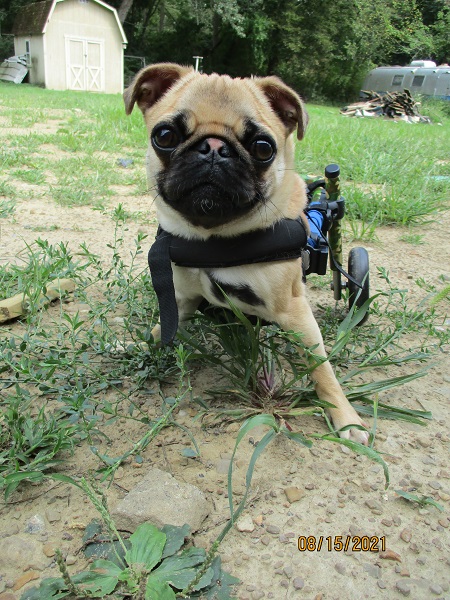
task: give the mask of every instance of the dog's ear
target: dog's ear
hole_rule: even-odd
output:
[[[127,115],[130,115],[136,102],[143,113],[157,102],[161,96],[163,96],[174,83],[184,76],[194,71],[193,67],[186,67],[173,63],[161,63],[148,66],[139,71],[134,78],[130,85],[124,92],[123,96]]]
[[[272,108],[284,124],[290,133],[296,129],[298,139],[301,140],[304,136],[308,120],[308,116],[300,96],[288,86],[284,84],[282,80],[275,76],[268,76],[270,77],[256,78],[254,81],[264,93],[268,99]]]

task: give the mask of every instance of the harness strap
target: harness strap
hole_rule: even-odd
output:
[[[160,313],[161,339],[163,345],[171,344],[175,337],[178,327],[178,308],[176,302],[172,268],[170,256],[170,247],[173,237],[172,235],[160,229],[155,240],[148,253],[148,260],[153,286],[158,299]]]
[[[160,310],[161,340],[164,345],[173,343],[178,327],[178,312],[173,281],[172,262],[179,266],[194,268],[223,268],[243,265],[300,258],[307,243],[307,235],[304,223],[300,217],[296,219],[284,219],[265,230],[257,230],[234,237],[225,237],[213,236],[207,240],[189,240],[170,234],[159,227],[156,239],[149,252],[148,259],[154,290],[157,296]]]

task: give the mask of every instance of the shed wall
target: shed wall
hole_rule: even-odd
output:
[[[29,36],[15,36],[14,43],[15,51],[15,55],[24,55],[26,52],[26,41],[30,40],[30,53],[31,65],[29,68],[29,84],[45,86],[45,75],[44,52],[44,44],[43,35],[31,35]]]
[[[46,87],[53,89],[68,89],[67,46],[67,39],[92,40],[96,42],[103,42],[104,58],[102,65],[103,72],[101,78],[103,82],[103,89],[99,90],[109,93],[123,93],[123,54],[122,39],[113,12],[93,2],[74,0],[64,0],[64,2],[58,2],[51,17],[45,33],[46,58]]]

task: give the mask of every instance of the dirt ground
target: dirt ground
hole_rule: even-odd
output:
[[[450,357],[448,349],[437,356],[428,376],[384,394],[380,400],[391,401],[401,406],[432,411],[433,419],[426,427],[397,421],[380,420],[375,447],[386,456],[392,483],[386,491],[381,467],[339,445],[317,443],[309,450],[279,438],[266,449],[256,465],[250,500],[241,529],[234,528],[222,542],[221,553],[225,568],[242,581],[235,594],[239,600],[304,598],[330,600],[378,598],[450,599],[450,422],[447,415],[450,397]],[[42,577],[57,576],[53,548],[61,547],[73,572],[86,566],[80,550],[84,526],[97,516],[95,510],[76,488],[53,482],[38,486],[26,485],[6,504],[0,504],[0,600],[14,600]],[[191,429],[202,452],[199,461],[181,457],[180,449],[188,444],[182,430],[172,428],[158,437],[159,445],[150,447],[143,454],[144,463],[125,463],[107,494],[111,508],[138,482],[150,464],[200,488],[211,501],[211,511],[202,530],[194,536],[195,544],[209,547],[228,518],[227,480],[222,465],[229,459],[235,443],[237,424],[215,429],[203,430],[192,419],[196,410],[186,404],[178,415],[178,421]],[[107,245],[113,237],[112,218],[88,207],[62,208],[43,197],[19,202],[14,217],[1,220],[0,260],[13,261],[22,248],[39,236],[55,244],[65,240],[75,249],[83,240],[92,251],[106,258],[111,255]],[[386,267],[399,287],[416,289],[414,280],[423,276],[429,283],[439,285],[439,274],[450,278],[450,216],[447,212],[421,245],[410,245],[399,240],[403,232],[393,228],[381,228],[377,233],[379,241],[364,245],[369,250],[372,272],[372,288],[377,289],[375,265]],[[346,551],[330,549],[337,536],[366,536],[379,538],[386,547],[385,553],[364,551],[352,541]],[[99,465],[86,443],[69,458],[64,471],[75,477]],[[110,431],[117,455],[143,434],[139,426],[119,421],[116,431]],[[396,488],[435,498],[445,509],[442,513],[434,507],[420,508],[396,496]],[[236,469],[238,500],[243,490],[243,479],[253,445],[246,441],[240,447]],[[127,197],[118,193],[109,205],[113,207],[120,202],[131,212],[152,210],[148,197]],[[129,223],[125,242],[131,249],[138,231],[154,232],[154,227]],[[322,549],[298,551],[298,536],[314,536],[317,546],[322,538]],[[320,418],[307,417],[304,430],[326,433],[325,425]],[[193,380],[195,393],[200,394],[210,374],[196,373]],[[332,292],[312,290],[310,295],[313,308]],[[150,417],[158,414],[158,398],[145,396]],[[288,503],[285,489],[292,487],[299,488],[298,499]],[[253,443],[262,437],[262,431],[253,431]],[[37,533],[31,533],[33,523],[37,523]],[[9,326],[12,335],[18,324]]]

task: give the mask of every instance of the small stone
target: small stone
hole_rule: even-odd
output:
[[[295,590],[299,590],[303,588],[305,584],[303,579],[299,577],[295,577],[292,582]]]
[[[411,530],[405,528],[405,529],[402,530],[400,534],[400,538],[407,543],[409,543],[412,537],[412,533]]]
[[[25,533],[33,534],[40,533],[45,530],[45,523],[43,518],[39,515],[35,515],[29,519],[25,524],[25,530],[24,528]]]
[[[0,600],[17,600],[17,599],[16,595],[9,592],[5,592],[0,594]]]
[[[260,540],[263,545],[268,546],[270,542],[270,538],[271,539],[268,535],[265,535],[261,537]]]
[[[48,509],[46,512],[46,517],[49,523],[57,522],[61,520],[61,513],[58,511],[54,509]]]
[[[260,600],[265,597],[265,593],[263,591],[259,590],[253,590],[251,596],[252,600]]]
[[[381,513],[382,509],[382,507],[381,503],[375,500],[371,499],[370,499],[365,502],[366,506],[368,506],[370,510],[374,511],[378,513]]]
[[[38,579],[39,579],[40,575],[35,571],[28,571],[16,579],[13,586],[13,591],[16,591],[20,589],[25,585],[31,581]]]
[[[257,517],[253,518],[253,522],[258,526],[261,526],[263,522],[263,515],[258,515]]]
[[[411,586],[405,581],[401,580],[396,583],[396,589],[405,596],[409,596],[411,592]]]
[[[55,556],[55,550],[53,546],[53,544],[45,544],[45,545],[42,549],[42,551],[45,555],[48,558],[52,558],[50,557]]]
[[[390,549],[386,549],[386,551],[383,551],[379,552],[379,558],[382,559],[395,560],[393,561],[401,562],[401,558],[399,554]]]
[[[254,531],[255,527],[255,526],[252,519],[249,515],[246,515],[238,520],[236,524],[236,528],[241,532],[246,532],[250,533]]]
[[[439,525],[440,525],[444,528],[448,528],[449,526],[449,521],[446,519],[443,518],[438,520]]]
[[[438,490],[442,487],[440,483],[437,481],[430,481],[428,485],[433,489]]]
[[[387,585],[386,584],[383,580],[379,580],[378,579],[377,584],[380,589],[386,589]]]
[[[344,563],[342,562],[338,562],[333,566],[335,566],[335,570],[342,575],[345,575],[346,573],[346,567]]]
[[[269,524],[266,528],[266,531],[269,533],[274,535],[278,535],[280,532],[280,528],[276,526],[270,525]]]
[[[293,574],[293,570],[292,566],[288,565],[282,569],[285,575],[288,579],[291,579]]]
[[[305,494],[305,492],[297,487],[288,487],[284,489],[284,492],[288,501],[288,502],[293,503],[299,501]]]
[[[431,441],[427,438],[423,437],[418,437],[417,440],[420,445],[425,448],[429,447],[431,445]]]
[[[431,584],[433,585],[430,585],[429,589],[432,593],[436,595],[440,595],[443,594],[443,589],[440,585],[436,584]]]
[[[289,581],[284,579],[280,581],[280,586],[281,586],[287,589],[289,586]]]
[[[381,572],[381,568],[376,565],[374,565],[370,563],[367,563],[363,565],[364,570],[372,577],[376,579],[380,578]]]

